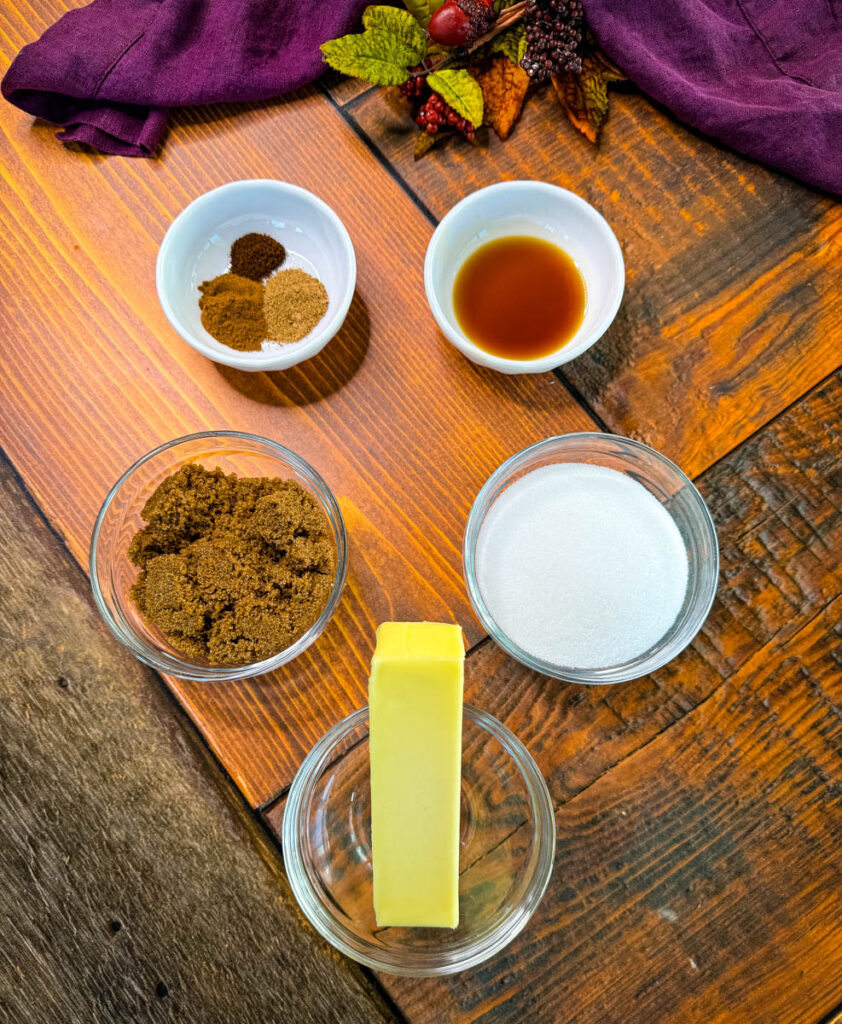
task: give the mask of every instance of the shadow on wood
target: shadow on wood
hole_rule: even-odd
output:
[[[247,398],[264,404],[283,407],[294,406],[305,406],[322,401],[339,390],[348,383],[361,366],[368,350],[370,338],[370,319],[365,301],[355,292],[346,320],[338,333],[323,350],[311,359],[283,371],[252,373],[221,364],[213,364],[226,382]]]

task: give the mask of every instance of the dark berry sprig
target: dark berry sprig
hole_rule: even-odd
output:
[[[432,94],[422,106],[415,119],[417,125],[431,135],[436,135],[441,130],[447,126],[463,134],[467,140],[473,142],[475,138],[475,128],[471,123],[461,116],[438,95]]]
[[[580,46],[583,36],[583,8],[581,0],[528,0],[524,13],[527,47],[521,65],[534,82],[542,82],[557,74],[565,72],[580,73],[582,69]]]

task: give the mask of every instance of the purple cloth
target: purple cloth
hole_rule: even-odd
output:
[[[3,95],[31,114],[65,126],[60,139],[88,143],[107,153],[153,155],[164,133],[170,106],[270,98],[311,81],[322,69],[318,44],[354,28],[366,0],[95,0],[89,6],[66,14],[36,42],[24,48],[2,82]],[[602,47],[640,87],[690,125],[751,156],[822,188],[842,194],[842,11],[837,0],[637,0],[586,0],[586,14]]]
[[[736,150],[831,192],[842,193],[842,3],[838,0],[642,0],[585,0],[586,16],[602,48],[637,85],[695,129],[721,140]]]
[[[291,91],[316,78],[324,69],[318,44],[355,29],[367,0],[114,0],[94,0],[89,6],[67,13],[36,42],[23,48],[2,80],[2,93],[8,100],[35,116],[65,127],[59,139],[87,143],[106,153],[134,156],[153,156],[165,132],[171,106],[266,99]]]

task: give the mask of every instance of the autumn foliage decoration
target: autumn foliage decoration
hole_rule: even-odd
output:
[[[415,145],[416,159],[433,149],[441,139],[458,136],[476,144],[481,125],[488,125],[504,141],[515,126],[528,94],[550,81],[550,90],[573,125],[595,144],[608,113],[608,85],[625,79],[621,71],[599,51],[585,25],[581,0],[443,0],[405,0],[406,7],[370,6],[363,12],[362,31],[323,43],[323,60],[335,70],[378,86],[397,87],[408,102],[418,129]]]

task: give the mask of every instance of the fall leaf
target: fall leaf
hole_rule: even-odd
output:
[[[381,5],[375,5],[365,8],[362,18],[365,30],[379,30],[395,37],[413,54],[416,63],[423,58],[427,50],[426,34],[412,14],[407,10]]]
[[[468,71],[462,69],[434,71],[427,76],[427,85],[443,99],[459,116],[464,118],[477,128],[483,123],[483,94],[477,83]]]
[[[621,69],[615,64],[603,53],[598,49],[594,48],[588,55],[592,60],[595,66],[601,69],[603,77],[606,82],[616,82],[627,81],[627,77]]]
[[[525,55],[527,45],[526,30],[523,22],[518,22],[512,27],[503,31],[493,39],[489,45],[489,53],[502,53],[515,64],[519,64]]]
[[[409,68],[417,62],[417,50],[405,43],[399,37],[378,29],[369,29],[360,34],[347,35],[324,43],[320,48],[325,62],[331,67],[347,75],[363,79],[375,85],[400,85],[408,78]]]
[[[405,6],[423,28],[426,28],[432,15],[441,4],[442,0],[405,0]]]
[[[471,71],[482,90],[486,120],[492,127],[501,140],[505,140],[509,135],[521,112],[530,82],[529,76],[520,66],[514,63],[506,56],[499,56],[480,68]]]
[[[414,145],[414,160],[419,160],[431,150],[435,145],[437,140],[437,136],[431,135],[425,130],[421,130],[416,135]]]
[[[593,51],[584,56],[582,72],[578,75],[569,73],[553,76],[552,83],[559,102],[572,124],[593,143],[597,142],[600,131],[608,113],[608,99],[607,82],[620,80],[615,74],[623,75],[598,51]]]

